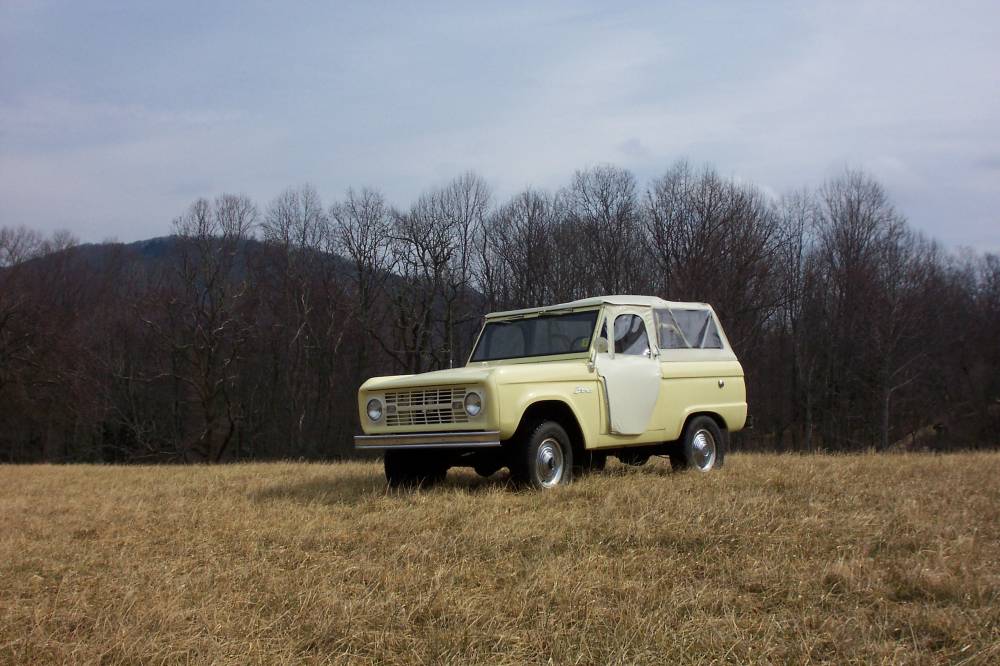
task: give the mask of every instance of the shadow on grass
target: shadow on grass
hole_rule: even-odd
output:
[[[290,501],[301,504],[354,505],[383,492],[385,484],[381,476],[360,471],[345,472],[341,471],[334,475],[298,481],[283,480],[274,482],[249,494],[252,501],[259,502]]]
[[[251,501],[260,502],[289,501],[301,504],[319,504],[331,506],[354,506],[368,502],[375,498],[397,498],[404,500],[417,494],[440,493],[462,493],[472,496],[495,492],[535,492],[518,485],[511,480],[509,473],[505,468],[487,478],[480,477],[470,469],[454,468],[449,471],[445,481],[432,487],[408,488],[393,489],[388,487],[382,474],[363,470],[342,470],[330,475],[299,481],[285,481],[277,482],[250,494]],[[639,467],[611,463],[605,471],[589,473],[584,479],[592,475],[602,477],[655,476],[661,477],[673,474],[668,465],[652,463]]]
[[[463,492],[473,495],[497,491],[517,491],[518,487],[512,483],[505,469],[488,478],[483,478],[465,469],[452,469],[445,481],[432,487],[408,488],[393,489],[388,487],[383,475],[360,471],[342,472],[330,476],[290,482],[276,482],[250,494],[250,500],[257,502],[289,501],[301,504],[320,504],[334,506],[352,506],[367,502],[376,497],[390,497],[407,498],[418,493]]]

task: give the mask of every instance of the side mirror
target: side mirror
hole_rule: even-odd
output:
[[[596,338],[594,345],[595,351],[598,353],[608,353],[608,340],[605,338],[600,336]]]

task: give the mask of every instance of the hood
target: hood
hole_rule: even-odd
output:
[[[586,357],[556,361],[543,362],[499,364],[492,366],[469,366],[410,375],[387,376],[371,378],[360,387],[364,391],[379,391],[428,386],[482,384],[494,379],[501,384],[528,383],[558,379],[564,381],[580,381],[593,379],[593,372],[588,366]]]
[[[381,391],[401,388],[461,384],[484,384],[495,370],[491,368],[480,368],[460,367],[417,374],[376,377],[367,380],[360,388],[365,391]]]

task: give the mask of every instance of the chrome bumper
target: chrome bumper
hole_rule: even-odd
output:
[[[476,431],[474,432],[446,432],[370,435],[358,435],[354,437],[356,449],[429,449],[452,448],[484,448],[501,446],[498,431]]]

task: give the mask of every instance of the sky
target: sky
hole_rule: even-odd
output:
[[[914,227],[950,246],[1000,251],[1000,2],[995,2],[521,2],[188,2],[0,0],[0,227],[25,225],[46,232],[67,228],[83,241],[134,240],[170,233],[170,221],[196,199],[228,192],[249,194],[262,208],[285,189],[310,183],[329,204],[351,187],[375,187],[398,207],[469,169],[488,179],[498,202],[527,186],[554,189],[567,184],[575,170],[608,162],[632,170],[644,185],[679,159],[712,164],[725,176],[755,183],[773,196],[818,185],[850,168],[866,170],[884,184],[896,206]]]

